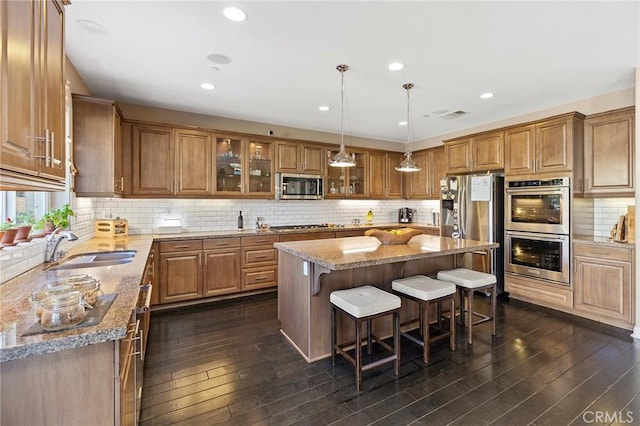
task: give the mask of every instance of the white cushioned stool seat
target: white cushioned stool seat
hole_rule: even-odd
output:
[[[437,299],[452,294],[456,293],[456,285],[453,283],[435,279],[422,275],[418,275],[395,280],[392,281],[392,290],[403,293],[416,298],[427,301]]]
[[[356,318],[360,318],[400,308],[401,304],[401,299],[397,296],[372,286],[364,286],[350,289],[333,291],[330,295],[330,302],[339,308]]]
[[[448,281],[467,288],[474,288],[481,287],[497,283],[495,275],[467,269],[463,268],[458,268],[456,269],[443,271],[439,271],[437,275],[438,280]]]

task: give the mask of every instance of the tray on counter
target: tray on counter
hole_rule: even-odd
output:
[[[60,330],[54,331],[47,331],[43,329],[39,321],[34,324],[25,331],[21,336],[27,336],[47,333],[53,333],[97,325],[101,322],[104,317],[117,296],[118,295],[114,293],[112,294],[99,295],[96,302],[93,307],[93,309],[87,309],[87,314],[82,322],[74,326]]]

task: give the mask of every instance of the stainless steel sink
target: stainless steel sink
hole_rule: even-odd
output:
[[[52,264],[45,269],[49,270],[54,270],[75,269],[96,267],[117,265],[131,263],[137,252],[134,250],[129,250],[125,251],[98,252],[77,254]]]

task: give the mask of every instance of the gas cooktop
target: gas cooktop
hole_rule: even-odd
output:
[[[269,227],[273,230],[286,230],[305,229],[326,228],[330,227],[326,224],[305,224],[303,225],[291,225],[273,226]]]

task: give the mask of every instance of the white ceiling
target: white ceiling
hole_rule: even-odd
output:
[[[399,142],[407,141],[407,129],[397,124],[406,118],[406,94],[401,84],[411,81],[412,140],[423,139],[634,86],[634,68],[640,65],[640,13],[638,1],[509,2],[293,1],[222,2],[218,1],[116,1],[74,0],[66,9],[66,48],[69,57],[95,96],[114,98],[118,101],[238,119],[340,133],[340,75],[335,66],[344,62],[352,68],[345,74],[345,134]],[[244,8],[249,18],[240,24],[226,20],[221,9],[231,4]],[[436,109],[469,111],[468,115],[447,121],[432,113]],[[227,54],[233,62],[218,66],[206,58],[211,53]],[[78,24],[79,19],[101,24],[103,32]],[[402,71],[389,71],[386,66],[396,60],[406,64]],[[217,89],[207,92],[199,87],[205,81],[215,84]],[[495,92],[495,97],[484,101],[478,96],[485,91]],[[319,112],[319,105],[331,105],[329,112]]]

